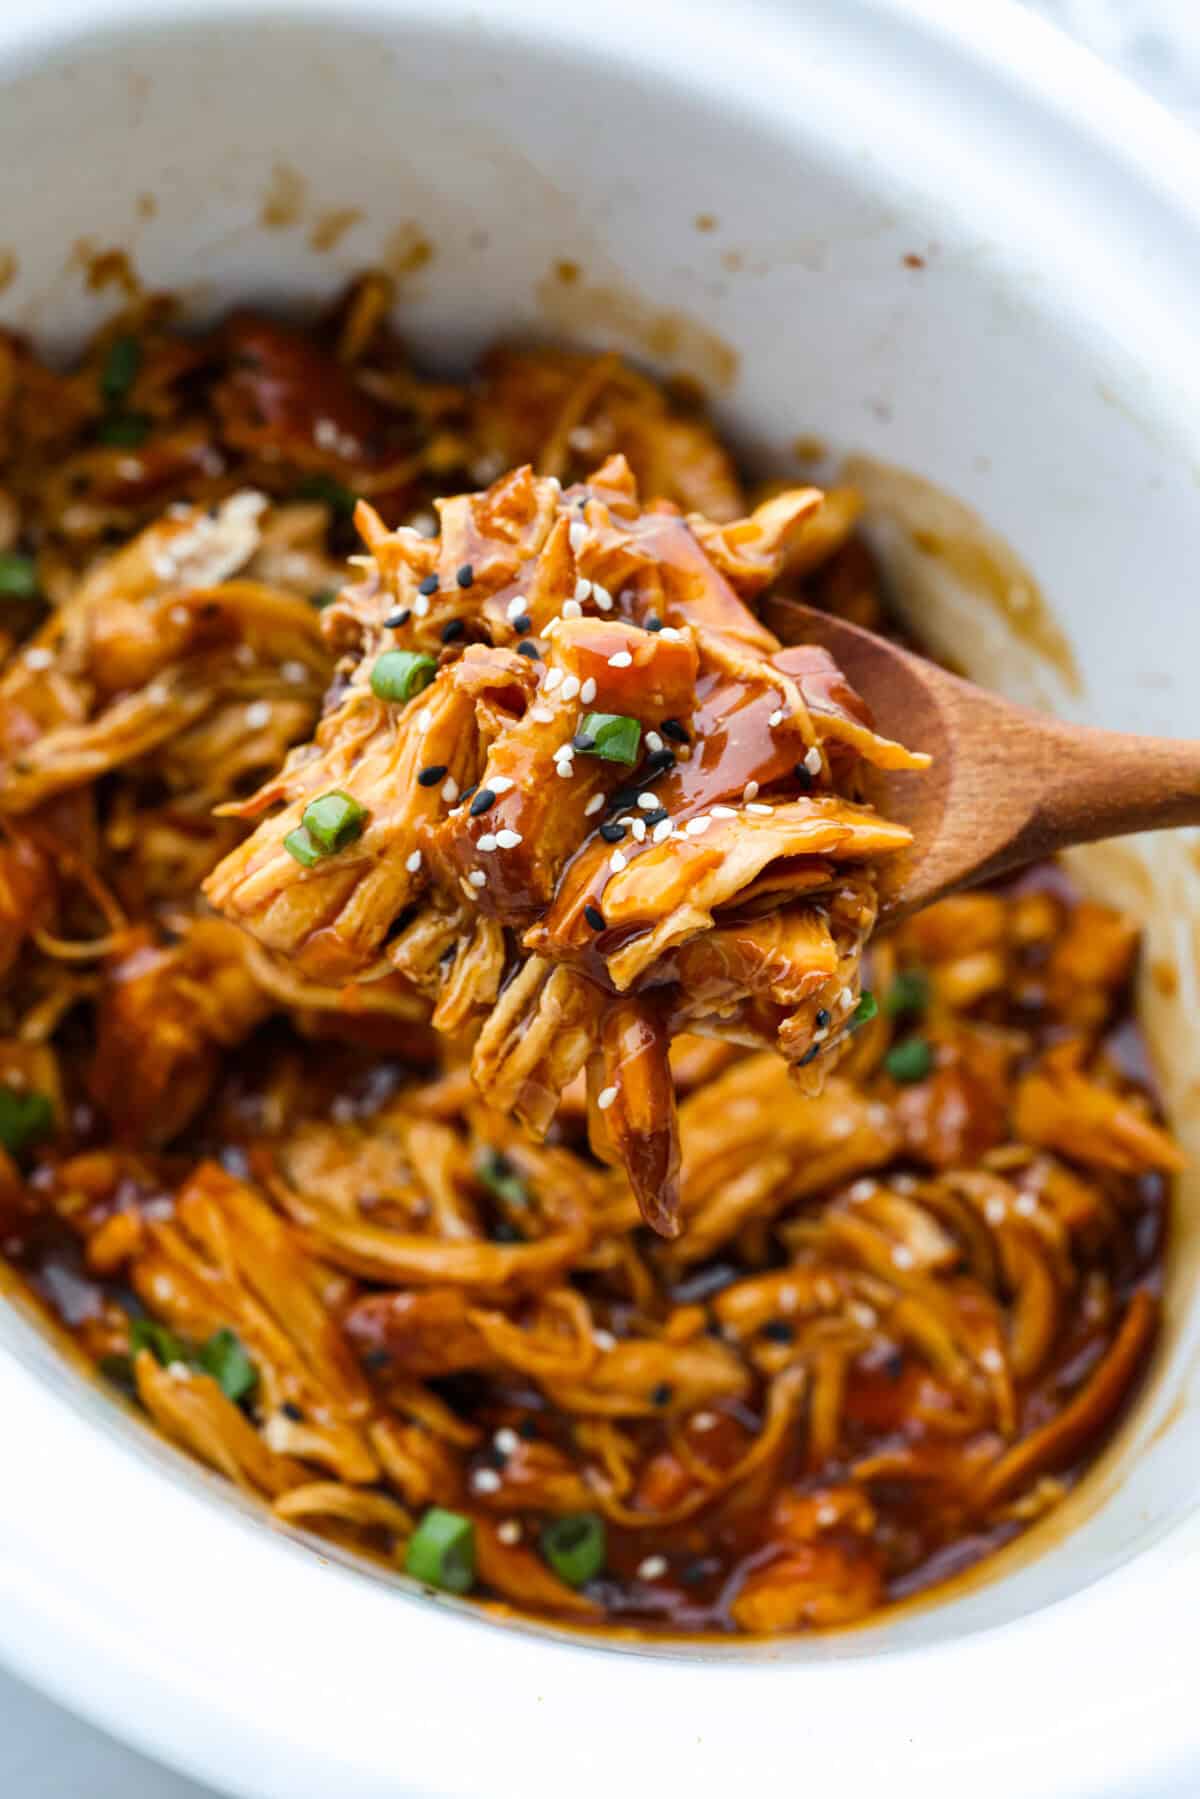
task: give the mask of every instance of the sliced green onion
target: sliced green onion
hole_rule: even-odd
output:
[[[452,1593],[462,1594],[469,1590],[475,1579],[475,1546],[473,1521],[459,1514],[437,1506],[427,1510],[408,1542],[405,1563],[406,1571],[418,1579]]]
[[[43,1093],[4,1085],[0,1087],[0,1144],[14,1157],[18,1158],[36,1143],[52,1133],[54,1126],[54,1109],[50,1098]]]
[[[306,477],[296,489],[297,497],[319,501],[327,505],[339,517],[348,518],[353,514],[357,501],[356,495],[329,475],[319,472]]]
[[[637,719],[624,715],[587,713],[581,722],[578,735],[592,740],[590,748],[585,753],[631,766],[637,761],[640,749],[641,727]]]
[[[918,1082],[928,1075],[933,1065],[933,1052],[928,1042],[921,1038],[912,1038],[891,1048],[885,1057],[883,1065],[887,1073],[895,1080],[902,1083]]]
[[[325,853],[316,842],[305,827],[302,825],[285,834],[283,841],[284,847],[301,866],[312,867],[323,858]]]
[[[214,1378],[224,1394],[235,1403],[252,1394],[258,1383],[258,1372],[235,1333],[227,1328],[218,1329],[195,1353],[195,1365]]]
[[[99,442],[110,447],[135,448],[142,444],[150,428],[150,420],[146,415],[138,413],[115,414],[98,424],[96,436]]]
[[[432,683],[437,671],[437,664],[433,657],[425,654],[401,650],[389,650],[379,657],[372,670],[370,684],[373,692],[381,699],[406,703]]]
[[[888,990],[884,1002],[884,1009],[889,1016],[898,1017],[923,1013],[928,1006],[930,995],[930,980],[924,970],[917,968],[899,970]]]
[[[163,1367],[176,1363],[190,1363],[191,1357],[188,1346],[168,1327],[149,1317],[140,1317],[130,1323],[129,1336],[131,1356],[135,1356],[144,1349],[149,1349]]]
[[[337,599],[340,589],[337,587],[329,587],[312,592],[309,596],[309,602],[315,609],[323,609]]]
[[[107,405],[112,406],[122,400],[133,385],[142,363],[142,346],[136,337],[125,335],[115,339],[110,346],[100,376],[100,391]]]
[[[32,558],[14,551],[0,552],[0,596],[15,598],[32,598],[37,596],[39,589],[35,563]]]
[[[500,1151],[488,1148],[478,1159],[475,1166],[475,1173],[481,1184],[496,1197],[510,1205],[522,1207],[529,1205],[529,1194],[526,1185],[507,1157]]]
[[[361,835],[369,816],[369,812],[350,795],[341,790],[332,790],[308,803],[302,815],[302,825],[322,854],[332,854],[345,848]]]
[[[101,1358],[98,1364],[98,1372],[128,1398],[137,1398],[137,1389],[132,1362],[129,1356],[117,1354],[110,1354]]]
[[[571,1587],[580,1587],[597,1575],[604,1565],[606,1554],[606,1533],[604,1521],[598,1514],[588,1512],[559,1517],[549,1522],[542,1531],[541,1544],[543,1556],[555,1573]]]
[[[875,996],[870,990],[863,990],[857,1006],[850,1019],[848,1028],[852,1031],[869,1022],[877,1016],[879,1009]]]

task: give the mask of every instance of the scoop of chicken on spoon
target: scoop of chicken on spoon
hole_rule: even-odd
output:
[[[818,644],[830,653],[848,680],[871,706],[877,729],[931,756],[930,769],[921,773],[872,769],[870,798],[884,816],[912,831],[911,847],[880,866],[880,925],[895,921],[945,895],[980,883],[1077,844],[1147,830],[1200,824],[1200,743],[1081,727],[1019,707],[870,632],[786,598],[767,602],[765,619],[784,642]]]

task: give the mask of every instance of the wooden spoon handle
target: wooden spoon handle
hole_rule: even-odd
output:
[[[1021,848],[1029,856],[1043,855],[1070,845],[1145,830],[1200,825],[1200,742],[1133,735],[1037,719],[1039,785],[1030,795],[1029,819],[1023,830]]]

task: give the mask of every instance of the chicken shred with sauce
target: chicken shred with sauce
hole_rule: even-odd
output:
[[[875,866],[907,838],[869,805],[869,767],[914,767],[818,649],[778,644],[754,613],[767,586],[888,629],[854,494],[783,486],[752,494],[690,393],[658,386],[611,355],[500,348],[461,386],[422,379],[390,330],[387,283],[369,275],[309,329],[245,312],[186,336],[160,299],[140,298],[64,373],[0,332],[0,1242],[31,1296],[156,1430],[298,1528],[452,1591],[583,1627],[760,1634],[849,1625],[982,1559],[1054,1507],[1102,1446],[1145,1369],[1157,1327],[1169,1182],[1182,1161],[1158,1114],[1129,1008],[1136,930],[1049,870],[935,906],[875,942]]]

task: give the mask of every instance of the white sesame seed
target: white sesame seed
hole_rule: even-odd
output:
[[[632,822],[631,828],[634,840],[638,842],[642,842],[646,839],[647,833],[647,827],[644,820],[636,817]]]
[[[280,665],[279,672],[280,676],[284,682],[294,685],[300,685],[306,683],[309,678],[309,672],[307,666],[299,660],[287,660]]]
[[[415,873],[419,871],[422,863],[422,853],[419,849],[413,851],[406,859],[405,866],[407,871],[411,873]]]
[[[592,1339],[596,1347],[604,1352],[608,1352],[616,1348],[617,1340],[613,1333],[603,1328],[595,1328],[592,1333]]]
[[[712,820],[706,815],[702,815],[693,818],[687,822],[685,829],[687,836],[698,836],[708,829]]]
[[[490,1493],[498,1491],[502,1483],[500,1475],[495,1469],[484,1467],[474,1471],[471,1476],[471,1486],[477,1493]]]
[[[508,603],[506,610],[508,619],[512,621],[524,614],[527,609],[527,601],[525,596],[518,594]]]
[[[454,777],[450,776],[446,780],[441,789],[441,797],[448,804],[453,804],[459,797],[459,786]]]
[[[35,647],[26,651],[24,655],[25,665],[32,670],[37,671],[47,669],[52,665],[54,658],[52,652],[46,647]]]
[[[492,853],[497,847],[497,836],[492,833],[483,833],[477,840],[476,846],[481,853]]]
[[[608,658],[608,666],[615,668],[626,668],[632,665],[632,654],[628,651],[622,650]]]
[[[589,704],[596,698],[597,684],[594,678],[588,677],[581,685],[579,697],[584,704]]]
[[[553,490],[556,495],[561,494],[562,490],[561,482],[559,478],[555,476],[545,477],[548,486]]]
[[[417,717],[417,724],[420,731],[425,732],[429,729],[433,721],[433,717],[431,709],[427,707],[421,710]]]
[[[620,873],[627,867],[627,858],[619,851],[614,851],[610,859],[610,868],[613,873]]]
[[[592,596],[599,609],[603,612],[607,612],[613,610],[614,602],[611,593],[601,584],[597,582],[592,582]]]
[[[497,775],[488,779],[486,784],[495,795],[500,796],[512,789],[514,783],[512,778],[502,775]]]
[[[785,715],[782,708],[778,708],[769,715],[768,723],[771,728],[775,728],[782,723]]]
[[[506,1519],[499,1524],[496,1535],[499,1541],[506,1546],[512,1546],[520,1542],[522,1535],[522,1527],[520,1521],[516,1519]]]
[[[668,839],[672,833],[672,824],[668,818],[659,822],[653,829],[652,838],[655,843],[660,843]]]
[[[554,722],[555,712],[547,706],[534,706],[530,711],[529,716],[536,722],[546,724]]]
[[[662,750],[664,746],[662,737],[656,732],[652,731],[647,731],[645,738],[645,743],[646,747],[650,752],[655,753]]]
[[[809,749],[804,758],[804,764],[810,775],[815,777],[821,773],[823,764],[820,749],[814,745]]]
[[[636,1572],[639,1579],[650,1582],[660,1578],[667,1572],[668,1563],[665,1557],[661,1555],[651,1555],[644,1558],[638,1565]]]
[[[906,1245],[897,1244],[892,1247],[891,1258],[895,1266],[900,1269],[908,1269],[914,1266],[915,1262],[914,1254]]]
[[[187,606],[177,605],[170,608],[169,615],[171,622],[185,628],[191,621],[191,614]],[[373,558],[371,560],[373,565]]]
[[[637,804],[640,809],[648,811],[657,809],[660,803],[658,798],[653,792],[644,791],[637,796]]]
[[[270,723],[272,712],[270,702],[263,700],[259,700],[247,705],[245,713],[245,724],[249,730],[258,730],[264,728]]]
[[[471,871],[467,877],[468,880],[473,887],[481,888],[485,885],[487,877],[484,871],[479,869]]]
[[[580,681],[575,675],[568,675],[562,683],[561,696],[565,701],[570,701],[577,697],[580,691]]]
[[[737,814],[736,809],[718,803],[711,808],[711,814],[714,818],[721,819],[731,819],[736,818]]]
[[[767,804],[751,802],[746,805],[745,809],[747,812],[757,816],[771,816],[774,809]]]
[[[587,803],[584,810],[585,816],[593,816],[603,808],[605,803],[605,795],[597,792]]]
[[[1007,1215],[1007,1208],[1003,1199],[998,1196],[994,1195],[985,1202],[984,1211],[985,1219],[989,1226],[996,1227],[1004,1223]]]
[[[523,840],[521,834],[509,828],[505,828],[496,833],[496,841],[500,848],[509,849],[517,847]]]
[[[572,777],[574,772],[574,762],[566,758],[555,762],[556,772],[559,777],[568,779]]]
[[[582,608],[577,600],[573,598],[564,601],[562,608],[562,617],[568,619],[578,618],[582,616]]]
[[[1027,1193],[1023,1193],[1018,1195],[1014,1203],[1014,1209],[1018,1215],[1029,1218],[1036,1216],[1038,1209],[1037,1202],[1033,1195]]]
[[[517,1432],[510,1427],[503,1427],[495,1431],[493,1438],[493,1442],[497,1450],[505,1456],[510,1456],[517,1452],[520,1446],[520,1439]]]
[[[669,641],[681,641],[684,637],[683,631],[674,627],[665,626],[658,634],[661,639]]]
[[[571,550],[577,557],[587,538],[587,530],[585,525],[581,520],[573,519],[570,525],[568,535]]]
[[[755,799],[759,791],[759,782],[752,780],[745,784],[742,797],[744,802],[748,802]]]
[[[581,603],[586,601],[592,593],[592,582],[580,576],[576,581],[573,594],[574,600]]]
[[[818,1526],[825,1528],[836,1524],[839,1515],[837,1506],[827,1502],[816,1507],[815,1519]]]
[[[689,1421],[691,1429],[697,1432],[706,1432],[716,1427],[719,1421],[717,1413],[705,1410],[693,1414]]]
[[[546,693],[553,693],[563,680],[563,671],[558,668],[550,668],[546,673],[543,684],[543,688]]]
[[[428,615],[430,604],[428,596],[419,593],[414,597],[413,608],[416,617],[423,618]]]
[[[618,1090],[615,1084],[604,1088],[598,1093],[596,1101],[597,1108],[601,1111],[611,1108],[617,1097]]]

